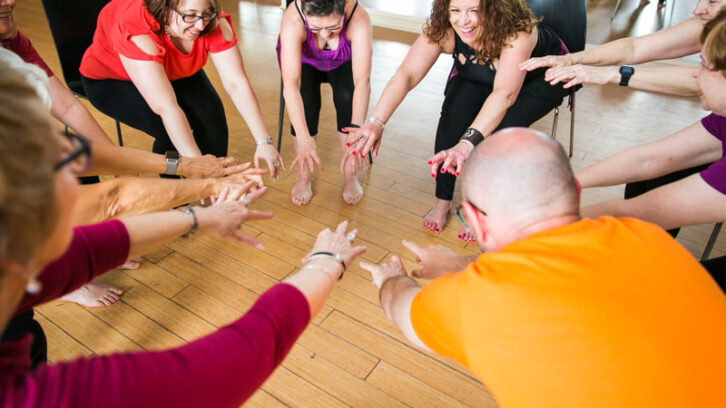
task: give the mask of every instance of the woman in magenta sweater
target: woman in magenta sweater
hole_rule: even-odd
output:
[[[0,100],[13,100],[14,104],[0,104],[0,331],[13,315],[26,312],[34,306],[58,297],[132,257],[141,255],[164,243],[198,229],[205,230],[261,248],[259,241],[242,233],[238,227],[247,220],[269,218],[271,214],[248,210],[246,204],[263,194],[265,189],[246,195],[244,189],[223,192],[213,206],[133,217],[72,229],[70,220],[78,189],[74,174],[83,170],[89,159],[88,143],[78,138],[64,138],[56,135],[46,110],[19,73],[0,61]],[[33,336],[27,334],[0,344],[0,406],[103,407],[237,407],[257,389],[283,359],[312,317],[318,312],[346,265],[366,249],[350,245],[355,233],[346,234],[347,223],[342,223],[334,233],[327,229],[321,233],[303,268],[296,274],[266,291],[247,313],[238,320],[210,335],[173,350],[112,355],[32,368],[30,359]]]

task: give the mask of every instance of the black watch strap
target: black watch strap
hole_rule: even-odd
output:
[[[628,86],[629,81],[634,72],[634,68],[631,66],[628,66],[624,65],[620,67],[619,72],[621,76],[621,79],[619,85],[622,86]]]
[[[464,133],[460,139],[461,140],[465,140],[469,142],[474,146],[476,146],[485,139],[484,138],[483,134],[474,128],[468,128]]]

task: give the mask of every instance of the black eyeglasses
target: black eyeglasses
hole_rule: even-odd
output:
[[[91,145],[84,137],[64,130],[63,136],[68,140],[69,144],[62,146],[63,157],[54,167],[54,171],[58,171],[69,165],[73,173],[78,174],[82,174],[88,170],[90,164],[91,150]]]
[[[459,205],[455,211],[455,214],[464,227],[469,228],[468,224],[465,220],[463,214],[463,206]],[[467,201],[473,208],[484,215],[488,215],[484,211],[480,209],[476,206],[470,202]]]
[[[174,8],[175,12],[181,16],[184,23],[191,24],[196,24],[199,20],[203,20],[205,23],[210,21],[216,17],[218,13],[205,13],[201,15],[191,14],[183,14]]]

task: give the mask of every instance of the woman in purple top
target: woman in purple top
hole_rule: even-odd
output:
[[[262,195],[264,188],[245,196],[245,190],[224,191],[211,207],[180,211],[171,211],[116,220],[90,226],[71,228],[71,215],[79,192],[75,176],[88,165],[90,149],[82,138],[60,138],[37,96],[19,73],[0,60],[0,101],[13,100],[12,104],[0,103],[0,332],[14,314],[26,312],[36,305],[60,296],[132,257],[138,256],[196,229],[205,230],[261,248],[261,242],[242,233],[239,226],[247,220],[269,218],[271,214],[247,210],[246,203]],[[0,407],[238,407],[254,392],[281,362],[312,317],[319,311],[347,264],[365,251],[364,247],[351,247],[356,231],[346,234],[347,223],[343,222],[334,233],[327,228],[321,233],[299,272],[266,291],[246,314],[228,326],[198,340],[171,350],[99,356],[53,365],[32,366],[30,357],[32,336],[24,335],[0,344]]]
[[[278,50],[283,82],[283,92],[292,127],[296,157],[292,167],[298,166],[297,180],[291,194],[292,200],[296,205],[307,205],[312,198],[311,176],[316,166],[321,173],[322,166],[316,151],[316,140],[321,102],[320,85],[325,81],[331,85],[337,117],[338,138],[341,145],[341,150],[345,150],[345,128],[361,126],[366,117],[370,93],[371,46],[372,36],[369,16],[357,0],[295,0],[287,7],[282,20]],[[344,179],[343,198],[347,204],[356,204],[361,200],[363,193],[357,174],[362,162],[358,160],[344,167]]]
[[[702,48],[701,59],[703,64],[693,72],[701,91],[702,107],[713,112],[702,120],[661,140],[628,149],[579,171],[576,175],[583,188],[615,185],[649,179],[690,167],[715,162],[702,172],[655,189],[634,198],[625,200],[613,200],[582,208],[582,216],[594,218],[601,215],[612,215],[618,217],[630,216],[646,220],[667,228],[722,221],[726,220],[726,98],[726,10],[722,10],[717,16],[707,23],[701,36]]]

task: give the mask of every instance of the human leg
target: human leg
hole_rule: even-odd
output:
[[[445,99],[442,106],[440,119],[437,128],[435,143],[435,153],[448,149],[456,145],[464,132],[471,124],[483,105],[486,98],[491,92],[491,88],[478,85],[458,77],[453,77],[447,85],[445,93]],[[443,230],[453,197],[457,177],[451,174],[438,172],[436,178],[436,202],[433,208],[424,218],[424,227],[434,232],[439,232]]]
[[[345,153],[347,135],[341,130],[351,124],[352,116],[353,95],[355,89],[352,72],[352,64],[349,62],[326,74],[326,80],[330,83],[333,93],[334,105],[336,110],[336,114],[338,137],[341,148],[341,154]],[[363,194],[363,190],[358,178],[355,161],[349,160],[344,169],[344,179],[343,198],[346,203],[353,205],[358,203],[362,198]]]
[[[226,157],[228,150],[228,127],[222,101],[203,70],[189,77],[177,80],[171,83],[175,93],[179,107],[183,110],[192,129],[196,143],[202,154],[211,154],[218,157]]]
[[[309,132],[312,137],[316,137],[318,130],[319,115],[321,106],[321,101],[320,86],[324,79],[323,73],[310,65],[302,64],[301,71],[301,78],[300,91],[302,99],[307,127]],[[291,192],[291,199],[297,205],[306,205],[311,201],[313,194],[311,184],[312,173],[305,165],[299,165],[296,177],[296,182]],[[297,153],[297,144],[294,139],[296,134],[293,127],[290,132],[293,137],[293,145]]]

